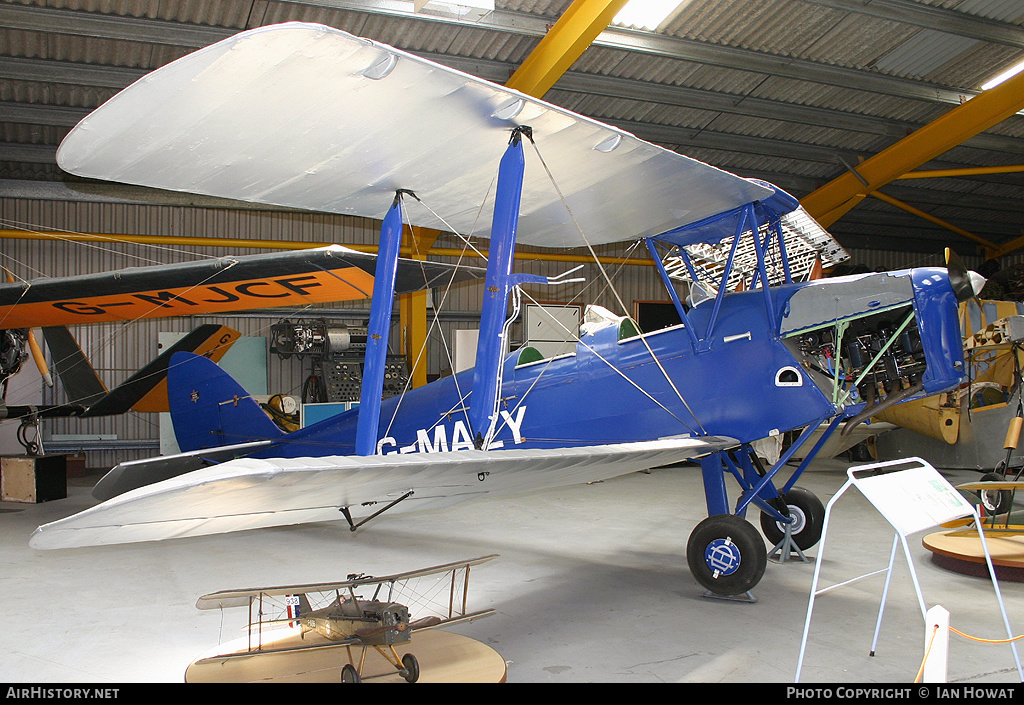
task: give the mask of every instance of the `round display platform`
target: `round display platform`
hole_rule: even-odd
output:
[[[224,652],[199,658],[186,669],[185,681],[191,683],[297,682],[340,682],[342,667],[348,663],[358,664],[363,647],[334,646],[326,648],[286,650],[290,647],[310,646],[315,634],[308,634],[305,640],[292,636],[273,643],[274,652]],[[399,656],[412,652],[419,662],[420,672],[418,682],[449,683],[496,683],[505,681],[506,665],[502,656],[486,645],[464,636],[437,629],[417,632],[411,642],[395,646]],[[366,652],[361,678],[367,683],[405,682],[390,663],[371,646]]]
[[[969,529],[956,529],[926,535],[921,543],[933,553],[933,559],[936,564],[959,573],[988,577],[984,551],[977,531]],[[984,535],[998,580],[1024,582],[1024,527],[1011,527],[1011,529],[984,529]]]

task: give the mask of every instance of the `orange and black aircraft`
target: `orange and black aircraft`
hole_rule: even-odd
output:
[[[187,315],[210,315],[247,310],[317,304],[370,298],[378,257],[334,245],[325,247],[264,254],[213,258],[185,263],[128,268],[116,271],[55,278],[0,282],[0,418],[120,415],[130,409],[141,411],[166,410],[166,369],[171,354],[184,349],[217,361],[239,337],[238,331],[214,324],[202,325],[116,388],[108,392],[66,326]],[[70,403],[46,406],[6,406],[6,394],[8,378],[19,371],[31,352],[45,375],[45,363],[30,330],[41,326],[57,373],[67,393]],[[398,260],[395,293],[408,293],[484,276],[483,270],[408,259]]]

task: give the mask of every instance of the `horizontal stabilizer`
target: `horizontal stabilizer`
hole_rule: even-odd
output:
[[[131,490],[165,480],[215,464],[242,457],[274,443],[268,440],[194,451],[172,455],[162,456],[120,463],[107,472],[93,487],[92,494],[96,499],[107,500]]]
[[[330,456],[315,458],[234,460],[131,491],[65,519],[39,527],[32,536],[29,545],[42,550],[169,539],[267,527],[342,519],[341,508],[357,513],[372,513],[405,496],[387,512],[417,509],[430,509],[468,499],[597,481],[681,461],[738,445],[734,438],[702,437],[544,450],[526,449],[361,456]]]

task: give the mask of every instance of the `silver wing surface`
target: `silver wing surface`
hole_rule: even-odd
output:
[[[518,92],[339,30],[315,24],[289,23],[249,30],[183,57],[138,80],[81,121],[64,140],[56,157],[63,170],[81,176],[275,205],[382,219],[397,189],[411,189],[430,210],[411,203],[406,216],[410,224],[486,237],[490,227],[490,211],[482,210],[512,127],[531,126],[538,152],[529,149],[518,234],[521,245],[572,247],[630,240],[663,232],[771,195],[768,188],[639,139],[633,135]],[[556,192],[544,166],[559,186]]]
[[[693,458],[739,444],[734,438],[701,437],[545,450],[464,451],[436,453],[282,459],[236,459],[133,490],[67,518],[41,526],[32,535],[29,545],[40,550],[168,539],[266,527],[342,519],[341,507],[369,514],[412,492],[389,511],[433,508],[476,497],[593,482]]]

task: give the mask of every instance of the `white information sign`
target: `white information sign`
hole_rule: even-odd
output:
[[[966,498],[931,466],[916,466],[903,470],[878,473],[879,468],[876,464],[871,471],[860,472],[854,468],[849,472],[853,483],[890,523],[904,536],[973,514],[973,508]]]
[[[1024,681],[1024,669],[1021,664],[979,517],[972,504],[933,467],[921,458],[908,458],[848,468],[848,481],[827,504],[797,665],[796,681],[799,681],[815,599],[818,595],[868,577],[885,574],[885,584],[870,652],[874,656],[898,543],[902,546],[923,618],[927,621],[928,612],[906,537],[911,534],[968,516],[973,516],[985,554],[986,562],[1000,609],[1018,674]],[[818,585],[827,531],[833,506],[849,487],[856,487],[896,530],[888,567],[818,590]],[[940,680],[945,678],[943,664],[929,666],[928,677]]]

